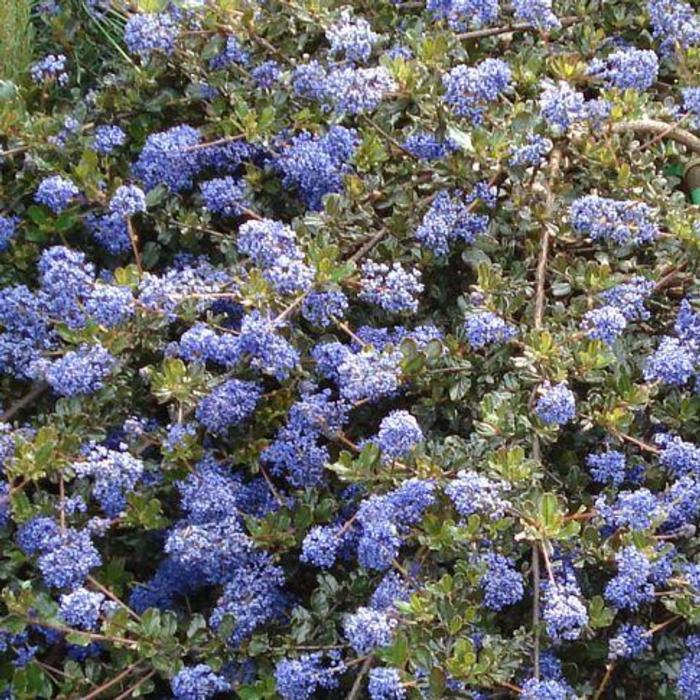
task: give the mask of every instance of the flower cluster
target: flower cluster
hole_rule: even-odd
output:
[[[488,105],[494,102],[511,88],[512,74],[510,67],[502,60],[489,58],[474,66],[458,65],[442,78],[445,91],[445,101],[457,116],[465,117],[474,124],[481,124],[484,119]]]

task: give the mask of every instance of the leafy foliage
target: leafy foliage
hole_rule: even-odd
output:
[[[700,72],[700,15],[684,0],[429,0],[422,2],[295,0],[186,2],[85,0],[0,3],[2,48],[0,200],[0,539],[0,690],[5,698],[128,697],[416,700],[420,698],[698,698],[700,566],[696,528],[700,511],[700,216],[688,187],[700,148],[696,91]]]

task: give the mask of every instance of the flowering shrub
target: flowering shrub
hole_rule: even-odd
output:
[[[23,74],[0,84],[0,207],[0,539],[0,692],[5,698],[98,697],[397,700],[427,698],[700,698],[700,317],[700,197],[683,176],[700,153],[700,16],[689,0],[423,0],[344,3],[336,0],[43,2],[33,10],[36,55]]]

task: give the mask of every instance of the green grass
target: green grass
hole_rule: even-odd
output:
[[[32,27],[30,19],[32,0],[0,0],[0,16],[2,20],[0,24],[0,68],[0,79],[16,82],[25,75],[32,60]]]

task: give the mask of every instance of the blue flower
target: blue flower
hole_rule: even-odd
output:
[[[71,181],[59,175],[55,175],[43,179],[40,184],[34,196],[35,201],[48,207],[53,213],[58,214],[67,208],[79,194],[77,186]]]
[[[145,193],[138,187],[131,184],[126,186],[120,186],[115,192],[109,204],[109,211],[114,214],[124,217],[131,217],[138,213],[146,211],[146,200]]]
[[[371,700],[404,700],[407,696],[407,692],[402,683],[400,674],[397,669],[384,667],[372,669],[369,674],[368,692]]]
[[[594,340],[599,340],[608,345],[612,345],[617,338],[621,335],[627,325],[627,321],[622,312],[613,306],[605,306],[598,309],[591,310],[584,315],[581,325],[588,337]]]
[[[132,15],[125,25],[124,36],[124,41],[130,53],[138,55],[144,60],[148,60],[153,52],[169,55],[173,53],[179,33],[179,29],[171,14],[164,13],[149,13]]]
[[[380,647],[388,646],[392,641],[397,622],[382,612],[365,607],[360,607],[356,612],[346,617],[343,624],[343,631],[353,649],[359,654],[367,654]]]
[[[562,425],[574,419],[576,415],[576,407],[574,394],[568,387],[564,381],[553,387],[548,383],[543,386],[543,392],[535,406],[535,411],[539,418],[545,423],[549,425]]]
[[[423,434],[415,418],[405,410],[397,410],[392,412],[382,420],[377,436],[376,441],[382,452],[383,458],[387,463],[404,457],[410,453],[416,445],[423,440]]]
[[[497,611],[514,604],[521,600],[524,594],[524,584],[522,575],[513,567],[513,563],[505,557],[495,552],[488,552],[481,559],[486,566],[486,570],[481,580],[480,585],[484,593],[484,605],[491,610]]]
[[[239,425],[251,416],[262,394],[262,388],[254,382],[235,379],[230,379],[220,385],[198,403],[195,414],[198,420],[211,432],[215,434],[223,434],[232,426]]]
[[[485,311],[478,311],[469,315],[465,323],[465,327],[468,339],[471,346],[476,349],[482,348],[486,346],[498,343],[506,343],[517,334],[517,330],[497,315],[491,312]]]
[[[214,672],[208,664],[199,664],[191,667],[185,667],[176,674],[171,680],[171,689],[176,700],[208,700],[218,694],[230,690],[230,686],[223,676]]]
[[[482,124],[488,104],[496,101],[500,95],[510,90],[512,81],[512,75],[510,67],[503,60],[489,58],[474,66],[459,65],[450,70],[442,79],[445,90],[445,101],[456,115],[468,118],[474,125]]]
[[[596,59],[590,64],[587,73],[607,82],[609,86],[621,89],[636,89],[642,91],[652,86],[657,79],[659,67],[657,55],[652,51],[626,48],[614,52],[604,59]]]

